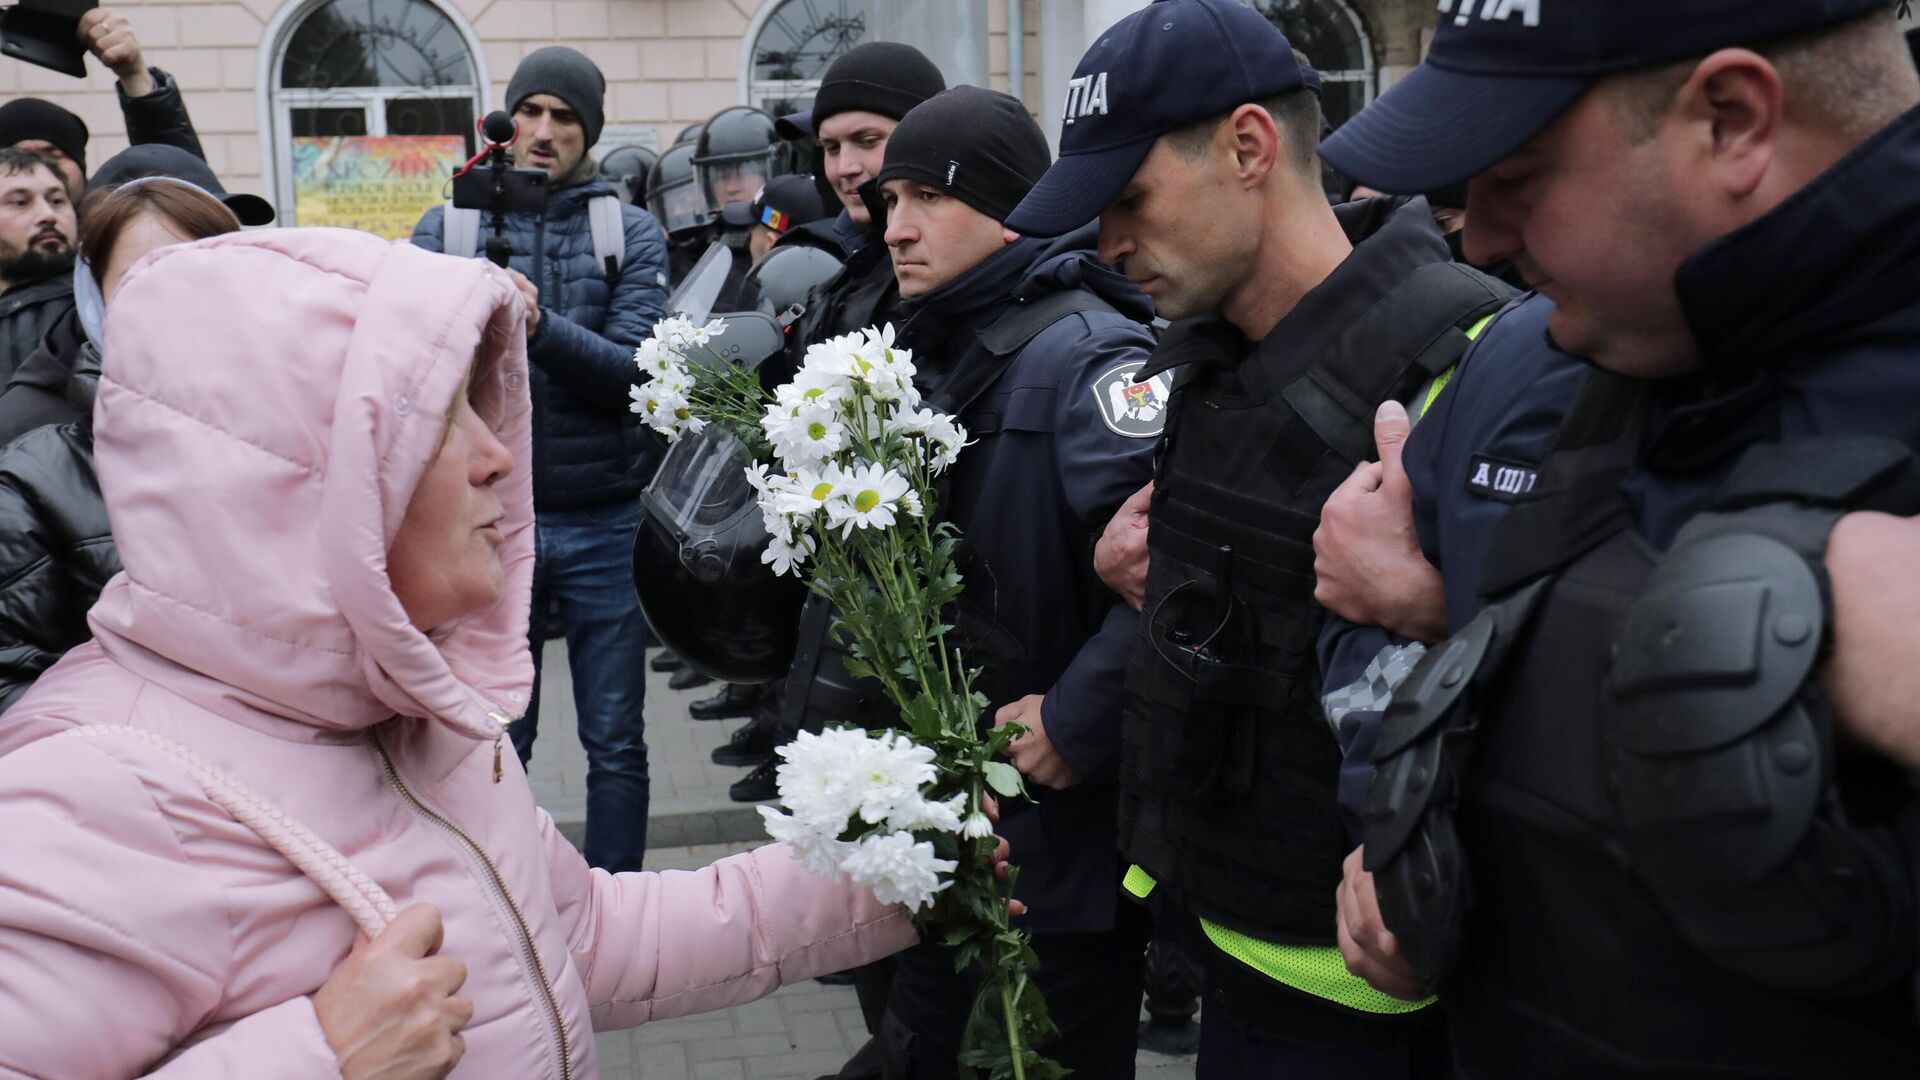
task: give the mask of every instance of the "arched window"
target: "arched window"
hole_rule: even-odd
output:
[[[393,237],[405,237],[424,209],[442,200],[448,177],[474,150],[482,84],[471,39],[445,12],[427,0],[319,0],[298,5],[282,22],[272,61],[270,115],[281,224],[351,226]]]
[[[1330,124],[1337,126],[1362,108],[1375,96],[1375,67],[1370,39],[1357,13],[1340,0],[1250,0],[1250,4],[1281,29],[1296,49],[1304,52],[1325,81],[1321,104]]]
[[[863,40],[867,30],[867,0],[770,0],[750,32],[745,77],[746,101],[776,116],[808,108],[827,68],[839,56]]]

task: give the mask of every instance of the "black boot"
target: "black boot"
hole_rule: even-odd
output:
[[[684,661],[675,653],[670,650],[664,649],[650,661],[650,670],[659,673],[670,673],[680,671],[684,666]]]
[[[743,767],[756,765],[770,755],[774,748],[774,733],[771,727],[762,723],[757,715],[753,720],[733,733],[727,744],[714,750],[711,755],[711,760],[718,765]]]
[[[779,762],[778,756],[769,754],[752,772],[729,787],[729,797],[733,802],[756,803],[770,802],[777,797],[776,773]]]
[[[706,698],[695,701],[689,707],[690,716],[697,720],[716,720],[751,716],[757,707],[764,692],[762,685],[725,684],[718,692]]]
[[[712,682],[711,678],[699,672],[689,665],[684,665],[673,674],[668,682],[669,689],[677,691],[691,689],[706,685]]]

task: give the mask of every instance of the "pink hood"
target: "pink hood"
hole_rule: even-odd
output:
[[[522,715],[533,676],[526,641],[533,555],[526,352],[516,289],[485,261],[452,260],[345,230],[281,230],[236,234],[158,251],[135,267],[117,292],[105,326],[109,344],[96,407],[96,460],[125,572],[109,584],[89,618],[97,638],[116,657],[131,643],[225,685],[264,711],[321,727],[360,730],[395,713],[440,720],[490,740],[500,725],[488,714]],[[452,405],[478,355],[474,400],[517,461],[501,483],[506,581],[502,604],[435,635],[437,643],[411,626],[385,574],[385,556],[418,480],[437,452]],[[253,306],[245,320],[224,319],[207,297],[233,297]],[[166,327],[165,334],[127,332],[128,327]]]
[[[728,858],[696,873],[610,873],[590,869],[536,805],[512,749],[500,750],[504,720],[522,712],[532,678],[526,631],[533,547],[524,323],[518,293],[489,266],[338,230],[289,230],[235,235],[154,252],[134,267],[112,301],[96,415],[97,468],[124,565],[89,616],[98,639],[69,653],[0,719],[0,1077],[338,1080],[339,1070],[310,1000],[354,945],[356,921],[316,880],[348,877],[402,908],[429,903],[444,919],[443,953],[463,961],[473,1013],[456,1079],[596,1076],[594,1031],[727,1006],[898,950],[915,937],[908,915],[857,887],[808,876],[779,845]],[[476,354],[475,403],[517,459],[502,481],[505,593],[493,610],[427,636],[411,627],[387,578],[384,557]],[[295,831],[332,848],[304,871],[266,837]],[[241,786],[272,806],[221,800]],[[171,743],[201,760],[189,771]]]

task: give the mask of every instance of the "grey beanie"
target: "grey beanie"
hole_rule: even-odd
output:
[[[524,58],[511,78],[506,95],[508,112],[514,112],[528,98],[537,94],[550,94],[567,103],[581,117],[587,149],[593,147],[600,137],[604,124],[605,78],[599,68],[584,54],[564,46],[549,46],[538,49]]]

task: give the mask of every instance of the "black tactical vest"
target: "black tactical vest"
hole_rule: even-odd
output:
[[[1848,508],[1920,509],[1920,469],[1901,445],[1843,436],[1751,450],[1716,499],[1660,554],[1638,535],[1617,484],[1641,443],[1639,391],[1629,381],[1600,373],[1589,384],[1542,471],[1541,496],[1504,521],[1488,563],[1491,587],[1516,586],[1423,660],[1397,693],[1381,735],[1366,820],[1367,857],[1385,917],[1424,979],[1440,988],[1459,1057],[1470,1075],[1492,1077],[1908,1077],[1920,1075],[1920,1040],[1910,995],[1916,918],[1905,856],[1917,797],[1911,781],[1888,763],[1836,741],[1831,713],[1813,675],[1824,654],[1829,609],[1817,567],[1832,523]]]
[[[1312,536],[1324,501],[1360,462],[1374,458],[1373,417],[1379,402],[1409,399],[1458,361],[1470,343],[1466,332],[1509,300],[1510,288],[1467,267],[1437,260],[1419,265],[1320,341],[1302,343],[1283,323],[1252,351],[1229,325],[1212,320],[1175,326],[1148,369],[1184,365],[1173,395],[1151,511],[1150,568],[1139,641],[1127,677],[1120,824],[1122,851],[1155,878],[1158,892],[1190,913],[1262,939],[1325,944],[1334,939],[1334,902],[1347,840],[1334,793],[1341,752],[1321,708],[1316,646],[1323,615],[1314,601]]]

